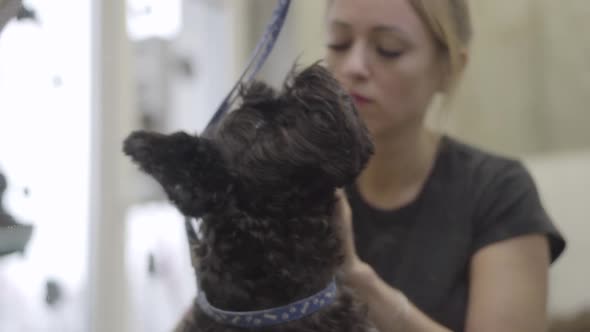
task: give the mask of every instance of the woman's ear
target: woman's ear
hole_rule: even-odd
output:
[[[469,60],[469,54],[468,49],[462,48],[457,55],[456,63],[453,63],[450,58],[450,55],[446,54],[439,57],[438,67],[439,69],[439,83],[438,92],[445,94],[452,92],[457,82],[464,72]]]
[[[460,68],[462,73],[463,72],[467,66],[469,61],[469,53],[467,49],[465,48],[463,48],[460,53],[459,56],[460,64],[461,68]]]
[[[212,141],[180,132],[169,135],[138,131],[131,134],[124,142],[124,152],[144,171],[160,183],[170,199],[179,209],[183,214],[197,218],[223,206],[228,198],[232,189],[232,181],[221,153]]]
[[[454,86],[463,74],[465,71],[469,61],[469,54],[468,49],[464,48],[462,48],[459,53],[458,55],[456,72],[452,75],[454,78],[452,84]]]

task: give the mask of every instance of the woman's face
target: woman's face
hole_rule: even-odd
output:
[[[331,71],[353,98],[359,112],[374,137],[390,134],[398,131],[422,126],[424,116],[434,94],[442,87],[444,67],[442,57],[430,34],[412,7],[408,0],[332,0],[327,13],[327,49],[326,62]]]

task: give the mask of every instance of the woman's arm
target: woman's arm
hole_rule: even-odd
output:
[[[466,326],[466,332],[542,332],[547,330],[547,307],[548,271],[550,262],[549,247],[546,237],[542,235],[528,235],[496,243],[481,249],[472,257],[470,294]]]
[[[398,290],[391,287],[381,279],[369,265],[361,261],[356,253],[353,236],[351,211],[344,193],[338,192],[339,203],[335,210],[335,217],[340,223],[345,255],[345,261],[341,271],[345,283],[351,287],[359,298],[369,305],[369,318],[380,332],[450,332],[446,328],[429,318],[417,308]]]

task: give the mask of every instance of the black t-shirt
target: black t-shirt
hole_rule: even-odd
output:
[[[469,287],[469,262],[474,253],[489,244],[525,234],[546,234],[549,240],[552,262],[560,255],[565,247],[565,242],[542,207],[536,187],[529,173],[520,162],[490,154],[443,136],[434,167],[421,192],[413,202],[396,210],[387,211],[373,208],[364,201],[355,186],[346,189],[352,210],[356,245],[359,256],[374,268],[381,278],[393,287],[400,289],[413,303],[430,317],[456,332],[464,331]]]

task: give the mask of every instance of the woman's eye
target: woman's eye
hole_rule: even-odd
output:
[[[350,46],[348,43],[335,43],[331,44],[328,44],[327,46],[330,50],[338,52],[347,50]]]
[[[377,50],[379,55],[385,58],[389,58],[391,59],[400,57],[403,53],[402,51],[393,51],[381,48],[377,48],[379,49]]]

